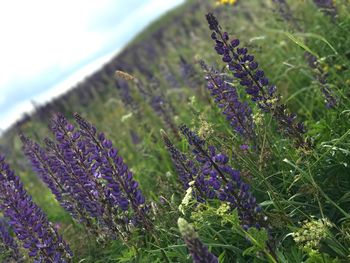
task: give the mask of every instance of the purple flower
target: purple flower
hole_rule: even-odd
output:
[[[202,178],[198,178],[198,170],[194,162],[188,159],[186,155],[178,150],[172,143],[165,132],[161,130],[162,137],[165,144],[169,152],[174,166],[176,171],[179,176],[179,178],[182,183],[185,190],[190,187],[190,182],[194,182],[195,189],[197,190],[192,193],[197,199],[200,203],[204,201],[203,197],[207,196],[204,194],[210,190],[206,188],[206,184],[202,181]]]
[[[197,135],[184,125],[181,125],[180,129],[182,133],[190,143],[194,155],[198,165],[198,173],[196,177],[196,183],[203,186],[202,188],[206,190],[204,198],[212,199],[216,198],[230,203],[231,207],[237,209],[242,225],[259,228],[266,225],[265,219],[261,212],[260,208],[256,202],[256,199],[250,191],[250,187],[242,179],[239,171],[233,168],[229,164],[229,157],[223,153],[218,152],[216,148],[212,146],[206,146],[205,141],[200,139]]]
[[[226,118],[229,122],[235,131],[245,139],[253,139],[255,136],[253,124],[252,113],[251,109],[247,103],[241,101],[238,95],[236,88],[229,83],[227,81],[220,73],[214,70],[209,70],[205,63],[201,62],[202,67],[206,72],[207,87],[213,97],[215,102],[222,111]]]
[[[46,149],[42,149],[39,145],[22,136],[25,152],[34,169],[51,190],[61,204],[76,220],[85,224],[92,233],[113,238],[117,237],[124,240],[130,231],[131,223],[150,229],[151,225],[147,215],[148,207],[145,203],[145,199],[127,166],[119,155],[117,149],[113,147],[112,142],[106,138],[103,133],[97,133],[96,128],[76,114],[75,116],[79,127],[77,128],[72,124],[61,114],[56,114],[52,120],[50,128],[56,138],[57,143],[45,138]]]
[[[193,65],[186,60],[181,54],[180,57],[180,68],[181,76],[184,80],[188,80],[195,76],[196,75],[196,71]],[[191,84],[191,82],[188,83]]]
[[[324,72],[316,56],[315,56],[308,52],[305,52],[305,57],[311,69],[313,69],[315,75],[315,79],[319,82],[320,89],[324,97],[327,109],[328,108],[334,108],[337,106],[338,102],[332,91],[330,87],[327,83],[327,73]]]
[[[55,143],[47,139],[45,141],[52,158],[51,168],[57,172],[57,176],[65,183],[73,196],[74,199],[78,201],[80,206],[93,218],[102,218],[105,212],[105,208],[100,201],[103,197],[101,192],[99,191],[101,187],[95,179],[90,169],[90,165],[87,160],[84,152],[79,149],[79,141],[81,136],[72,124],[68,122],[62,114],[56,114],[51,121],[51,130],[55,136],[57,143]],[[102,222],[105,220],[99,220]]]
[[[2,246],[0,244],[0,247],[4,246],[5,250],[6,250],[10,253],[8,257],[8,258],[12,259],[16,262],[23,262],[23,257],[20,252],[18,248],[17,244],[15,240],[11,235],[9,231],[9,226],[5,219],[4,218],[0,218],[0,242]]]
[[[122,157],[118,155],[118,150],[114,148],[111,141],[107,139],[103,133],[97,133],[96,128],[80,116],[79,114],[75,113],[74,116],[79,126],[80,141],[79,142],[79,149],[90,163],[94,163],[91,167],[91,171],[93,174],[98,173],[105,182],[104,193],[111,204],[119,207],[123,211],[127,211],[130,207],[133,212],[133,217],[131,221],[146,228],[148,230],[150,230],[152,224],[148,217],[148,207],[145,202],[145,198],[138,186],[138,182],[135,181],[132,173],[124,162]]]
[[[33,202],[31,198],[24,189],[19,177],[17,177],[6,162],[3,156],[0,156],[0,209],[5,217],[9,219],[9,224],[24,248],[28,250],[29,256],[32,257],[39,262],[67,262],[73,256],[68,246],[57,232],[53,226],[48,220],[46,216],[40,208]]]
[[[284,20],[292,25],[295,29],[300,30],[300,27],[295,18],[296,17],[294,17],[289,5],[286,0],[273,0],[273,2],[275,5],[277,9],[277,11]]]
[[[179,217],[178,221],[178,225],[180,232],[191,255],[194,263],[217,263],[219,262],[217,257],[213,254],[209,252],[208,248],[200,241],[197,234],[191,224],[190,224],[184,219]]]
[[[85,199],[81,196],[82,190],[78,188],[73,176],[69,176],[68,169],[63,169],[62,162],[65,161],[58,158],[62,156],[58,148],[55,143],[48,139],[44,139],[48,148],[45,150],[36,143],[27,138],[23,135],[20,135],[23,145],[23,151],[30,162],[34,171],[48,187],[54,195],[56,199],[65,210],[71,214],[71,216],[79,222],[89,226],[89,230],[97,231],[93,227],[92,218],[86,207]]]
[[[337,11],[334,5],[333,0],[314,0],[315,5],[320,9],[327,15],[328,15],[334,20],[337,14]]]
[[[212,37],[215,41],[215,49],[219,55],[221,55],[225,61],[228,56],[232,58],[227,64],[229,69],[236,78],[240,80],[240,85],[244,87],[246,92],[262,111],[273,114],[272,115],[278,123],[281,131],[289,137],[294,139],[298,147],[310,147],[309,142],[304,140],[303,135],[305,131],[303,124],[298,122],[297,121],[294,114],[288,113],[286,106],[280,102],[280,97],[276,92],[276,87],[270,83],[264,72],[258,67],[258,63],[254,60],[254,56],[250,55],[245,47],[242,48],[238,47],[238,41],[234,39],[230,41],[227,33],[223,33],[216,18],[210,13],[206,16],[210,30],[213,30]]]
[[[162,119],[164,123],[173,133],[176,137],[178,135],[178,131],[176,126],[173,120],[172,115],[174,115],[174,111],[172,109],[170,102],[165,99],[165,95],[158,91],[161,94],[157,95],[151,95],[150,100],[150,104],[153,109],[157,114]]]

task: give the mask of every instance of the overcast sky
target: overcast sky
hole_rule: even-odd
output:
[[[33,107],[31,101],[42,103],[64,92],[86,76],[104,64],[144,28],[152,21],[168,10],[183,2],[185,0],[29,0],[0,1],[0,129],[5,129],[19,118],[26,111],[30,111]]]

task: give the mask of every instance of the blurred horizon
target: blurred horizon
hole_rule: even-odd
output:
[[[4,39],[0,53],[3,72],[0,77],[0,134],[21,118],[23,114],[31,112],[34,108],[34,104],[41,105],[63,94],[85,78],[100,68],[123,49],[128,43],[150,24],[166,12],[184,2],[184,0],[166,1],[149,0],[143,1],[129,0],[125,6],[119,1],[105,0],[93,3],[86,3],[80,0],[71,4],[67,0],[49,4],[42,0],[36,0],[30,4],[21,2],[22,8],[18,11],[19,1],[14,1],[0,4],[0,26]]]

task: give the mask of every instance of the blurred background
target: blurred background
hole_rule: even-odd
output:
[[[60,1],[48,1],[42,0],[26,1],[17,0],[13,1],[0,1],[0,30],[1,34],[0,65],[1,70],[0,79],[0,133],[16,122],[24,113],[28,113],[38,106],[64,93],[85,77],[101,67],[120,51],[123,47],[151,22],[167,11],[182,3],[184,0],[133,0],[125,1],[117,0],[85,1],[81,0],[73,1],[66,0]]]

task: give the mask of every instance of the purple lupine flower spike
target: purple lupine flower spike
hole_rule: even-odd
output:
[[[159,94],[161,95],[151,96],[150,100],[150,104],[153,109],[162,119],[168,128],[173,132],[174,136],[178,136],[178,131],[176,126],[172,118],[171,105],[169,101],[165,100],[165,96],[158,90]]]
[[[318,61],[317,57],[312,54],[308,52],[305,52],[305,57],[309,65],[313,70],[315,74],[315,77],[319,84],[320,88],[321,91],[324,97],[327,109],[328,108],[334,108],[337,106],[338,102],[332,91],[331,87],[327,84],[327,74],[322,68],[319,61]]]
[[[313,1],[318,8],[322,10],[323,13],[331,17],[334,20],[337,14],[337,11],[333,0],[313,0]]]
[[[254,129],[252,114],[252,110],[246,102],[241,102],[237,92],[236,88],[229,83],[227,81],[220,73],[214,70],[210,70],[202,60],[201,64],[203,69],[206,73],[207,87],[213,97],[215,102],[222,111],[226,118],[230,123],[235,132],[236,132],[245,139],[253,140],[255,136]]]
[[[29,256],[34,258],[37,262],[66,262],[71,260],[72,254],[68,246],[53,226],[48,220],[46,216],[43,212],[32,200],[32,199],[24,189],[19,177],[15,175],[6,162],[4,157],[0,155],[0,209],[5,217],[9,219],[9,224],[24,248],[28,250]]]
[[[297,121],[294,114],[288,113],[286,105],[282,104],[280,101],[280,97],[276,92],[277,90],[275,86],[270,83],[263,70],[259,69],[258,63],[255,60],[254,56],[249,54],[247,48],[243,47],[238,47],[240,43],[238,39],[230,39],[230,38],[227,32],[222,32],[219,23],[213,14],[209,12],[206,16],[210,29],[213,31],[211,37],[216,42],[215,49],[218,54],[222,56],[222,60],[227,63],[229,70],[233,72],[233,76],[240,80],[240,85],[245,87],[246,93],[250,96],[252,101],[256,103],[262,111],[273,114],[272,115],[278,123],[281,131],[289,137],[294,139],[298,147],[310,148],[310,143],[304,140],[303,135],[306,132],[303,124]]]
[[[127,211],[130,207],[134,213],[134,216],[131,221],[146,228],[147,230],[151,230],[152,224],[148,216],[148,207],[145,202],[145,198],[138,186],[138,182],[135,181],[132,173],[124,162],[122,157],[118,155],[118,150],[114,148],[111,141],[107,139],[103,133],[97,133],[96,129],[93,125],[82,118],[79,114],[75,113],[74,116],[79,126],[79,131],[82,143],[86,145],[86,149],[85,154],[89,160],[94,161],[94,172],[100,175],[107,183],[106,185],[109,196],[114,202],[118,206],[124,211]]]
[[[181,182],[182,182],[185,189],[189,188],[189,183],[194,180],[194,179],[196,175],[192,173],[192,171],[187,169],[186,165],[187,159],[185,154],[181,152],[174,146],[165,132],[165,131],[161,130],[161,133],[164,143],[168,150],[171,156],[174,166],[180,177]]]
[[[113,238],[117,235],[124,240],[129,230],[129,225],[123,223],[129,221],[128,216],[122,212],[127,200],[123,199],[120,203],[116,204],[116,199],[108,188],[113,185],[114,189],[114,194],[118,196],[119,186],[111,183],[106,185],[101,175],[101,171],[97,170],[98,166],[98,162],[93,163],[95,159],[91,155],[95,150],[95,141],[86,138],[83,131],[77,129],[71,124],[70,124],[62,114],[57,114],[52,121],[51,129],[56,136],[58,144],[47,143],[53,153],[56,153],[59,169],[63,170],[62,176],[66,178],[68,184],[73,191],[72,195],[81,208],[82,206],[89,216],[97,220],[99,228],[103,230],[109,237]],[[91,127],[90,133],[96,135],[96,129]],[[110,142],[105,143],[105,147],[110,147]]]
[[[10,253],[8,257],[16,262],[23,262],[23,257],[20,252],[17,244],[15,240],[11,235],[9,231],[9,226],[5,219],[4,218],[0,218],[0,246],[1,248],[1,243],[9,253]]]
[[[56,138],[57,144],[52,143],[48,140],[46,140],[48,146],[52,152],[53,158],[56,154],[56,167],[64,178],[71,189],[74,189],[74,196],[91,216],[95,218],[99,218],[104,214],[104,209],[102,205],[99,201],[99,193],[97,190],[97,186],[96,181],[92,180],[91,176],[86,170],[84,165],[85,163],[84,155],[75,148],[76,140],[80,137],[79,133],[75,132],[75,128],[72,124],[68,122],[62,114],[57,114],[51,121],[51,130],[54,134]]]
[[[206,189],[211,190],[206,192],[206,196],[203,196],[204,200],[206,198],[212,199],[216,198],[230,203],[232,209],[237,209],[241,224],[244,228],[254,227],[259,228],[262,226],[266,226],[266,218],[262,213],[260,206],[256,203],[256,199],[250,191],[250,186],[243,181],[239,171],[231,167],[228,162],[229,160],[228,156],[223,153],[218,152],[216,148],[212,146],[206,146],[205,141],[199,138],[197,134],[196,134],[184,125],[179,128],[192,147],[192,151],[199,166],[199,171],[196,180],[200,179],[206,185]]]
[[[67,179],[67,176],[61,166],[57,157],[59,154],[56,145],[50,139],[44,139],[49,149],[47,151],[40,147],[37,143],[22,135],[19,135],[22,141],[24,153],[30,162],[34,171],[38,174],[41,179],[47,186],[49,188],[60,204],[75,220],[88,226],[88,230],[95,233],[97,232],[91,218],[81,202],[76,200],[75,197],[77,191],[76,187],[71,187],[73,183],[71,179]],[[49,151],[54,150],[54,155]]]
[[[198,235],[195,231],[192,225],[188,223],[185,219],[179,217],[178,222],[178,226],[181,234],[190,253],[192,257],[194,263],[217,263],[219,262],[217,257],[213,254],[209,252],[208,248],[200,241]]]
[[[206,201],[202,198],[206,196],[206,192],[210,191],[204,182],[203,178],[199,178],[201,174],[198,174],[198,170],[193,161],[187,158],[187,156],[176,148],[170,140],[166,133],[161,129],[161,134],[165,145],[169,151],[173,164],[181,182],[182,182],[184,189],[186,190],[190,187],[190,183],[193,182],[196,189],[193,193],[196,198],[200,203]]]
[[[273,0],[273,2],[278,10],[276,10],[284,20],[292,25],[295,29],[300,30],[300,27],[292,12],[290,7],[286,0]]]

